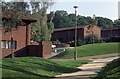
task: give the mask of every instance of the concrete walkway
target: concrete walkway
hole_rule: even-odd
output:
[[[100,55],[90,56],[80,57],[76,59],[79,60],[85,60],[94,59],[98,59],[99,57],[99,59],[103,58],[114,57],[120,56],[118,53],[114,53],[110,54],[104,54]],[[73,59],[54,59],[57,60],[61,61],[64,60],[62,61],[67,60],[75,60]],[[54,54],[54,56],[56,55],[58,54]],[[54,60],[53,58],[52,60]]]
[[[95,59],[91,59],[89,60],[93,60],[93,61],[87,64],[82,65],[82,66],[76,68],[78,68],[82,70],[77,72],[71,73],[66,73],[59,75],[55,76],[57,77],[52,79],[91,79],[88,77],[94,77],[97,73],[96,72],[98,71],[107,64],[107,63],[112,61],[113,60],[119,58],[117,57],[110,57],[108,58]]]

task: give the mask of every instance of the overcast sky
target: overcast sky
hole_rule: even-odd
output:
[[[102,1],[104,0],[99,0],[99,2],[96,0],[97,1],[93,0],[73,0],[75,1],[69,0],[70,1],[64,0],[65,1],[61,0],[57,0],[51,9],[52,10],[54,11],[59,10],[64,10],[68,12],[69,13],[74,13],[74,9],[73,6],[76,5],[78,6],[77,12],[79,12],[77,13],[83,16],[92,16],[94,13],[96,16],[100,16],[112,19],[113,20],[119,19],[118,18],[118,1],[120,0],[108,0],[108,1],[106,0]]]
[[[51,7],[51,11],[61,10],[65,10],[66,11],[69,13],[74,13],[74,9],[73,6],[76,5],[78,6],[77,13],[82,16],[91,16],[91,18],[94,13],[97,17],[98,16],[109,18],[113,20],[119,19],[118,18],[118,1],[120,1],[120,0],[54,0],[55,4]],[[42,1],[40,0],[34,0],[37,1]],[[50,12],[50,9],[47,11]],[[7,0],[5,1],[9,1],[11,0]],[[31,0],[27,0],[25,1],[29,1]]]

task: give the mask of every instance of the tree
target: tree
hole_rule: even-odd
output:
[[[34,41],[38,41],[36,42],[45,41],[50,41],[52,31],[54,27],[53,23],[52,22],[53,16],[54,18],[53,12],[50,13],[49,18],[49,22],[47,18],[47,12],[46,14],[48,7],[49,7],[53,5],[53,3],[52,2],[48,2],[50,1],[48,0],[44,2],[44,1],[39,2],[35,2],[32,0],[30,3],[32,7],[32,15],[35,16],[33,17],[37,19],[37,23],[34,23],[34,28],[32,28],[32,32],[31,33],[33,42]]]
[[[53,33],[54,29],[53,19],[54,17],[54,12],[50,12],[50,14],[48,14],[48,18],[47,22],[49,31],[49,35],[51,39],[51,33]]]
[[[98,21],[98,24],[96,24],[102,28],[102,29],[106,29],[112,27],[113,25],[113,21],[107,18],[100,17],[96,17]]]
[[[86,17],[78,15],[77,18],[78,16],[78,25],[87,25],[88,24],[87,19]]]
[[[115,20],[114,23],[113,27],[116,28],[120,28],[120,20]]]
[[[74,26],[75,24],[75,14],[74,15],[73,13],[68,15],[69,17],[69,26]]]
[[[97,25],[97,19],[95,15],[93,15],[92,23],[90,25],[92,38],[92,43],[96,42],[95,41],[94,34],[93,30],[94,32],[93,28]]]
[[[55,16],[54,16],[53,20],[55,27],[56,28],[67,27],[69,24],[69,19],[67,11],[61,10],[60,12],[59,10],[55,12]]]

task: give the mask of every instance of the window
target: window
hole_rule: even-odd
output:
[[[12,48],[11,43],[11,41],[9,41],[9,48]]]
[[[1,41],[1,48],[5,48],[5,42],[3,41]]]
[[[6,49],[10,48],[9,47],[9,44],[7,40],[6,42]]]
[[[2,41],[1,42],[1,48],[8,49],[12,49],[10,48],[16,49],[16,41],[13,41],[13,48],[12,46],[12,42],[9,40],[4,40]]]
[[[13,41],[13,48],[16,49],[16,41]]]

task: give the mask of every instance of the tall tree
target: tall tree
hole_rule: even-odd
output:
[[[84,16],[77,15],[79,16],[77,16],[78,18],[78,25],[87,25],[88,23],[87,18]]]
[[[92,42],[93,44],[95,39],[94,36],[95,38],[94,32],[94,28],[97,24],[97,19],[95,15],[93,15],[92,23],[90,25],[92,38]]]
[[[61,10],[60,12],[59,10],[55,12],[55,15],[53,20],[55,27],[55,28],[59,28],[68,26],[69,24],[69,19],[67,11]]]
[[[113,25],[113,21],[107,18],[100,17],[96,17],[98,21],[98,24],[96,24],[102,28],[102,29],[106,29],[112,27]]]
[[[74,15],[73,13],[68,15],[69,17],[69,26],[74,26],[75,24],[75,14]]]
[[[120,20],[115,20],[114,23],[114,28],[120,28]]]
[[[52,23],[53,15],[50,19],[48,23],[47,15],[47,11],[48,7],[52,6],[53,4],[53,2],[51,2],[48,0],[44,1],[36,2],[32,0],[30,3],[32,7],[32,14],[35,15],[36,20],[37,18],[37,23],[33,24],[35,25],[35,28],[32,28],[32,33],[31,31],[32,36],[32,40],[35,41],[39,42],[42,41],[49,41],[51,36],[51,32],[49,31],[52,27],[53,30],[53,24]]]

